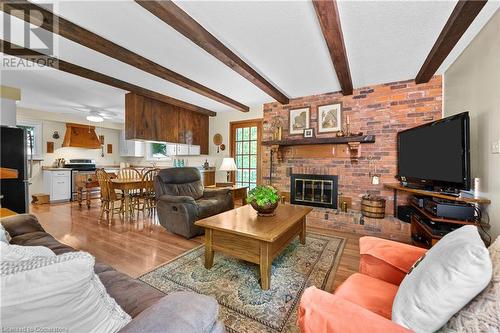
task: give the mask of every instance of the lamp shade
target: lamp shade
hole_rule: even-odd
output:
[[[219,170],[224,171],[233,171],[237,170],[237,167],[235,163],[234,158],[224,158],[221,165]]]

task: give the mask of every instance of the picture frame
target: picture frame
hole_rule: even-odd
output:
[[[329,104],[323,105],[318,106],[318,133],[324,133],[337,132],[342,130],[341,103],[333,103]]]
[[[314,136],[314,128],[307,128],[303,130],[303,137],[306,138],[313,138]]]
[[[304,130],[309,128],[310,124],[310,108],[308,107],[303,108],[291,109],[289,112],[289,134],[292,135],[299,134],[303,134]]]

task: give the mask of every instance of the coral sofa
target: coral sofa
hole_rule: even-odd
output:
[[[427,250],[405,244],[373,237],[361,237],[360,242],[360,252],[361,256],[359,272],[352,275],[332,294],[313,287],[307,288],[301,299],[298,322],[302,333],[340,332],[344,333],[353,332],[385,332],[411,332],[405,328],[391,321],[392,305],[399,285],[412,266]]]

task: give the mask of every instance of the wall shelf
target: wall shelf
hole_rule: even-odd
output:
[[[281,146],[279,147],[302,145],[307,145],[330,144],[346,144],[355,142],[364,143],[375,143],[375,135],[364,135],[362,136],[339,137],[327,138],[305,138],[297,139],[275,140],[263,141],[262,144],[266,146]]]

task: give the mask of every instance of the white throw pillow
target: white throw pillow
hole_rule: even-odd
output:
[[[476,227],[468,225],[460,228],[446,235],[434,246],[427,252],[425,257],[403,280],[395,297],[392,310],[392,320],[401,325],[418,333],[435,331],[442,327],[450,318],[484,289],[490,281],[492,276],[492,264],[488,251],[480,237]]]
[[[48,248],[43,246],[22,246],[16,245],[0,242],[0,261],[16,261],[32,259],[38,257],[51,257],[55,256],[54,252]]]
[[[2,297],[0,310],[2,327],[12,332],[22,328],[53,330],[78,333],[83,332],[117,332],[128,323],[131,319],[107,293],[104,287],[94,271],[94,259],[90,254],[83,252],[72,252],[52,257],[41,257],[16,262],[4,261],[0,262],[1,272],[1,283]]]
[[[9,233],[5,230],[4,226],[0,223],[0,242],[7,243],[9,243],[11,239],[11,237]]]

